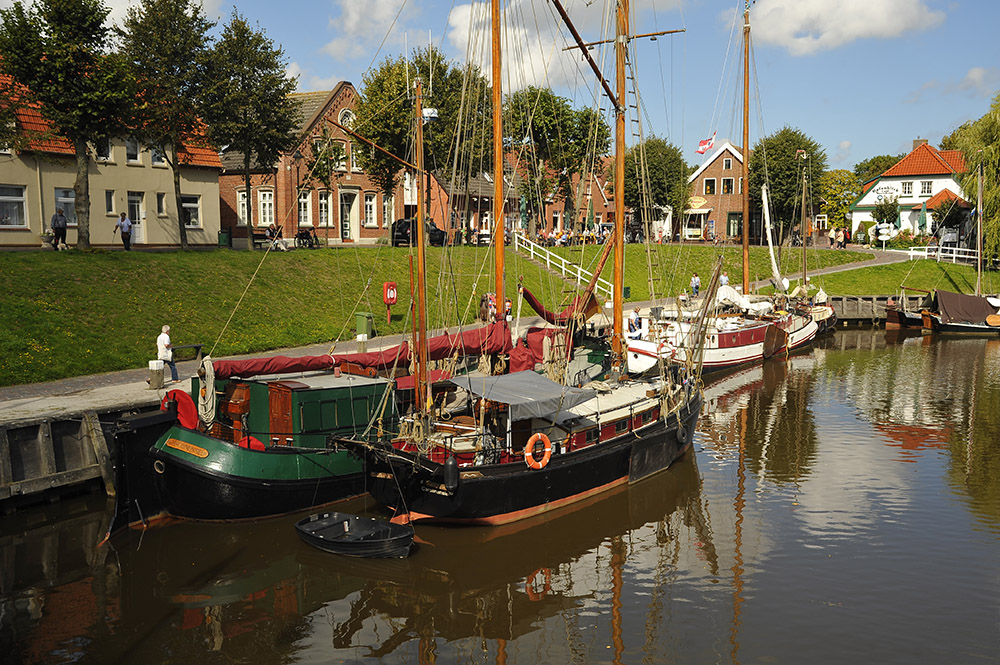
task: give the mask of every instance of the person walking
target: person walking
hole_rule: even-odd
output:
[[[828,236],[829,238],[829,245],[832,250],[835,246],[836,238],[836,227],[831,226]]]
[[[60,207],[56,211],[52,216],[50,222],[50,226],[53,233],[52,245],[54,249],[58,250],[60,245],[66,245],[67,219],[64,214],[64,209]]]
[[[692,293],[692,297],[697,297],[699,293],[701,281],[697,273],[694,273],[692,277],[690,282],[690,286]]]
[[[161,334],[156,338],[157,350],[157,358],[170,368],[171,372],[171,382],[178,382],[178,374],[175,363],[172,359],[172,346],[170,336],[170,325],[163,325],[161,329]]]
[[[838,228],[836,235],[836,246],[841,249],[844,248],[844,232],[842,228]]]
[[[113,234],[120,230],[121,232],[121,238],[125,251],[131,251],[132,222],[127,216],[125,212],[121,212],[119,220],[116,222]]]

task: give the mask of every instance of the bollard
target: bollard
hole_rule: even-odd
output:
[[[356,338],[357,346],[357,353],[367,353],[367,347],[368,335],[364,334],[358,334]]]
[[[161,360],[149,361],[149,371],[150,375],[148,381],[149,389],[160,390],[163,386],[163,376],[164,362]]]

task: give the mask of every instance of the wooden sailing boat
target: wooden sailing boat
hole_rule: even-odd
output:
[[[717,300],[729,302],[728,312],[708,319],[706,332],[702,337],[693,322],[697,318],[693,311],[673,317],[668,310],[664,317],[647,324],[643,334],[628,340],[629,371],[640,374],[654,368],[663,359],[682,364],[691,364],[696,356],[700,358],[704,372],[730,369],[764,359],[808,345],[817,334],[818,326],[811,311],[804,313],[782,311],[774,312],[770,302],[758,308],[746,297],[750,292],[749,267],[749,186],[742,186],[743,229],[742,234],[742,293],[727,286],[721,287]],[[743,42],[743,137],[742,182],[749,183],[749,4],[744,13]],[[779,284],[780,280],[772,253],[772,264]],[[803,284],[806,283],[805,258],[803,254]]]
[[[530,371],[494,376],[469,376],[451,380],[453,399],[432,418],[426,388],[418,381],[419,412],[403,421],[403,435],[390,442],[359,441],[344,437],[331,437],[332,444],[349,448],[365,456],[369,490],[376,499],[396,510],[398,521],[429,520],[469,524],[503,524],[558,508],[661,471],[691,447],[701,404],[699,387],[676,366],[664,379],[630,381],[624,376],[625,346],[621,323],[623,268],[624,201],[616,196],[614,259],[615,267],[615,312],[611,346],[616,374],[607,385],[588,389],[565,386]],[[499,191],[494,200],[497,302],[503,302],[502,136],[500,118],[499,0],[493,0],[494,181]],[[609,94],[616,105],[616,191],[621,191],[624,174],[624,108],[617,100],[623,99],[628,0],[618,5],[616,53],[619,95]]]

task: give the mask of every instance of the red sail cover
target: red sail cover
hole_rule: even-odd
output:
[[[578,296],[574,298],[573,302],[560,313],[556,314],[547,310],[541,303],[527,288],[521,287],[521,291],[525,299],[531,308],[548,323],[561,326],[567,325],[578,315],[585,319],[599,311],[600,307],[593,293],[587,293],[583,296]]]
[[[382,371],[394,367],[406,367],[410,362],[412,355],[408,344],[404,343],[382,350],[364,353],[296,357],[278,356],[240,360],[220,360],[212,362],[216,379],[227,379],[233,377],[247,377],[271,374],[287,374],[330,369],[343,363],[352,363]],[[512,349],[510,332],[506,320],[456,334],[446,334],[429,339],[429,358],[435,360],[451,357],[457,352],[459,356],[498,353],[507,353]]]

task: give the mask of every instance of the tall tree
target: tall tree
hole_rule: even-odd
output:
[[[680,223],[689,193],[688,178],[688,167],[679,148],[659,137],[651,137],[642,143],[629,149],[625,156],[624,203],[634,211],[635,217],[638,221],[645,221],[647,207],[659,207],[670,206],[674,212],[673,220],[675,225]],[[659,214],[649,209],[652,219],[657,219]]]
[[[1000,92],[993,97],[989,111],[982,117],[972,122],[966,123],[949,135],[954,148],[962,151],[967,168],[966,173],[960,175],[962,188],[966,199],[976,202],[978,194],[978,179],[981,168],[983,175],[983,238],[984,254],[991,256],[1000,253],[1000,113]]]
[[[251,175],[251,165],[274,165],[282,152],[294,148],[297,138],[295,132],[300,111],[298,102],[289,96],[295,89],[296,79],[287,77],[283,51],[260,31],[254,30],[235,10],[218,41],[208,55],[206,66],[207,83],[204,90],[203,118],[208,127],[210,137],[214,143],[242,154],[246,196],[247,225],[252,226],[253,214]],[[253,243],[248,241],[248,249],[253,249]]]
[[[827,163],[826,153],[818,143],[799,130],[787,126],[762,140],[754,147],[749,164],[749,183],[752,206],[757,210],[761,209],[761,185],[767,180],[772,224],[779,230],[779,237],[785,237],[788,230],[799,222],[802,197],[802,170],[805,165],[808,185],[807,200],[811,212],[820,202],[814,186],[826,171]],[[807,159],[800,159],[804,153]]]
[[[161,154],[172,170],[175,205],[181,248],[188,247],[186,223],[181,199],[179,146],[185,142],[205,141],[203,126],[199,113],[209,41],[208,32],[214,25],[202,12],[201,3],[193,0],[142,0],[140,5],[131,7],[118,33],[122,41],[122,52],[133,65],[139,90],[137,116],[132,135]]]
[[[611,130],[599,112],[593,109],[573,109],[568,99],[558,96],[547,88],[529,87],[509,95],[505,101],[505,133],[512,137],[512,144],[527,147],[533,158],[525,160],[529,174],[528,183],[547,183],[551,177],[559,197],[564,201],[566,221],[574,219],[576,193],[572,185],[577,177],[598,169],[598,160],[610,150]],[[544,199],[548,192],[542,190],[540,198]],[[539,192],[528,192],[539,199]]]
[[[844,169],[836,169],[825,172],[819,181],[818,193],[821,200],[820,205],[821,213],[827,215],[830,224],[836,226],[846,226],[846,218],[851,206],[861,193],[861,184],[854,172]]]
[[[126,61],[118,54],[108,52],[108,34],[105,23],[109,10],[100,0],[38,0],[27,10],[19,0],[10,9],[0,10],[0,67],[28,91],[19,98],[27,102],[36,102],[40,113],[52,124],[55,132],[69,140],[74,148],[76,171],[74,190],[78,234],[77,247],[83,250],[90,247],[89,145],[101,139],[123,132],[128,123],[133,105],[133,78]],[[14,98],[5,90],[0,92],[9,100]]]
[[[853,171],[862,184],[867,182],[879,176],[906,156],[906,153],[901,153],[897,155],[876,155],[860,162],[855,165]]]

